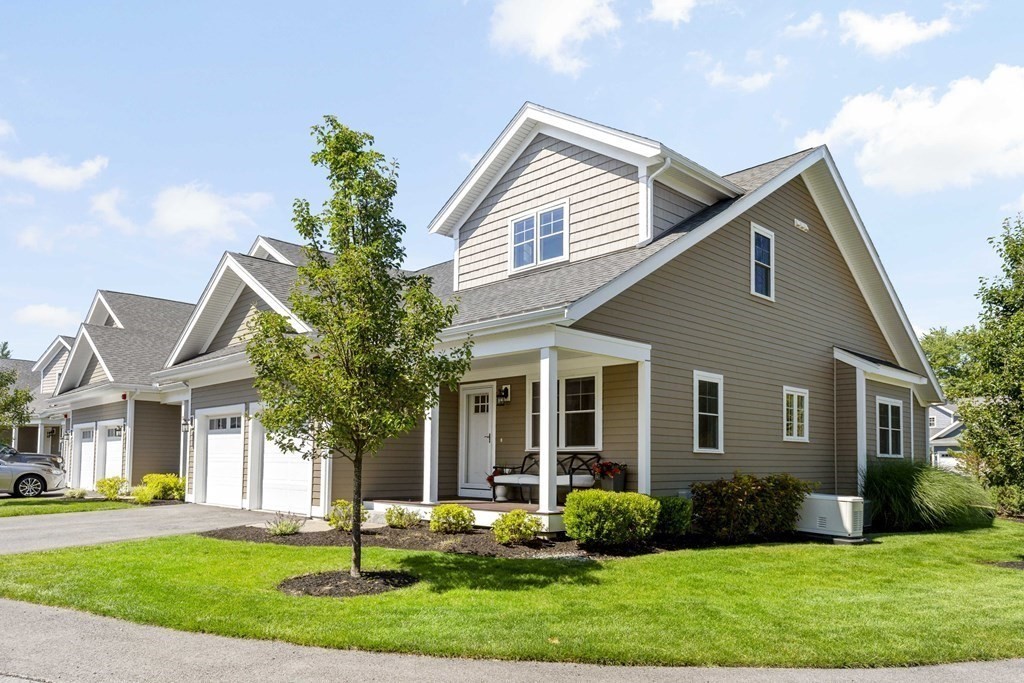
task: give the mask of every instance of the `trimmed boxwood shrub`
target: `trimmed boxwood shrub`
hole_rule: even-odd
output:
[[[897,460],[891,462],[870,464],[865,473],[864,497],[872,503],[872,528],[893,531],[934,529],[959,525],[977,525],[991,523],[995,510],[988,494],[976,480],[926,463]]]
[[[618,493],[609,491],[590,489],[570,492],[566,498],[563,516],[566,534],[580,543],[597,547],[613,547],[647,544],[653,536],[657,525],[660,505],[656,499],[639,493],[625,492]]]
[[[760,477],[736,472],[732,478],[694,484],[691,489],[693,505],[693,524],[697,533],[716,542],[727,543],[741,543],[753,540],[774,538],[794,531],[805,496],[813,490],[812,485],[787,474],[776,474]]]
[[[432,511],[429,527],[431,532],[446,533],[465,533],[471,531],[475,521],[475,515],[471,509],[462,505],[450,503],[436,506]]]
[[[657,538],[669,541],[676,541],[683,537],[689,530],[692,517],[692,501],[687,498],[668,496],[656,498],[660,506],[655,534]]]
[[[539,517],[528,514],[526,510],[520,509],[515,509],[499,516],[493,525],[492,532],[496,542],[505,545],[522,544],[534,540],[542,528],[542,523]]]

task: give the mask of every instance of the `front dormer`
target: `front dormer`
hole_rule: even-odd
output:
[[[650,139],[635,136],[527,103],[503,132],[430,225],[430,231],[452,237],[455,242],[453,288],[463,290],[618,251],[640,247],[708,205],[743,193],[740,188]]]

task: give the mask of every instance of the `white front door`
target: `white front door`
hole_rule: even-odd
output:
[[[312,460],[303,458],[301,453],[284,452],[268,435],[263,442],[262,479],[260,506],[263,510],[292,513],[308,516],[311,511],[313,468]]]
[[[77,487],[89,490],[95,489],[95,429],[91,427],[75,431],[76,445],[75,449],[77,457],[76,475]]]
[[[123,469],[123,446],[122,442],[123,428],[121,423],[111,424],[98,425],[99,445],[103,452],[103,477],[121,477]]]
[[[242,414],[204,417],[206,430],[205,447],[205,503],[238,508],[242,506],[244,440],[242,430]]]
[[[495,419],[494,412],[495,386],[491,384],[463,387],[460,392],[462,406],[461,415],[459,489],[459,495],[489,495],[490,487],[486,479],[491,474],[494,463],[494,435]]]

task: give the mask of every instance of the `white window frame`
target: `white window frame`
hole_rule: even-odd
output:
[[[752,222],[750,234],[750,288],[751,294],[765,300],[774,302],[776,291],[775,281],[776,261],[776,240],[774,232],[757,224]],[[760,293],[756,290],[756,266],[760,263],[755,260],[755,239],[758,234],[768,238],[770,242],[770,256],[769,277],[770,297]]]
[[[904,459],[904,419],[905,413],[902,400],[889,398],[890,397],[877,396],[875,410],[876,434],[875,449],[876,457],[881,458]],[[880,442],[881,426],[878,418],[879,408],[881,405],[896,406],[900,408],[899,438],[900,450],[900,454],[886,453],[882,453],[880,447]],[[891,411],[890,414],[890,444],[892,428],[891,424]]]
[[[724,375],[697,370],[693,370],[693,452],[707,454],[724,454]],[[699,447],[699,384],[700,380],[716,382],[718,386],[718,447],[714,449],[703,448]]]
[[[598,452],[602,450],[603,440],[603,368],[574,370],[558,374],[558,449],[582,452]],[[565,446],[565,381],[573,379],[584,379],[594,377],[595,385],[595,436],[596,444],[592,446]],[[538,448],[531,447],[532,441],[532,422],[533,384],[540,381],[539,375],[528,375],[526,379],[526,431],[525,452],[536,452]]]
[[[545,205],[529,212],[519,214],[509,219],[508,224],[508,265],[509,273],[517,273],[552,264],[563,262],[569,260],[569,233],[570,229],[569,212],[569,198],[561,200]],[[563,208],[563,229],[562,234],[563,242],[562,257],[540,261],[540,214],[558,208]],[[534,217],[534,263],[515,268],[514,253],[515,249],[514,240],[514,226],[517,222],[530,217]]]
[[[782,422],[783,436],[783,440],[789,442],[798,442],[809,443],[809,391],[806,389],[787,386],[783,386]],[[790,396],[799,397],[803,397],[804,405],[803,436],[799,436],[799,429],[793,435],[787,434],[787,420],[788,400]],[[795,405],[794,406],[794,427],[797,427]]]

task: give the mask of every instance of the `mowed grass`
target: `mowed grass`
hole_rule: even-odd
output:
[[[995,567],[990,562],[1019,560],[1024,550],[1024,524],[998,522],[993,528],[958,532],[880,536],[868,546],[847,547],[819,544],[785,544],[682,551],[607,561],[507,560],[367,548],[363,562],[368,567],[408,570],[422,579],[416,586],[382,595],[345,599],[284,596],[275,587],[285,577],[348,566],[348,550],[244,543],[186,536],[0,557],[0,595],[184,630],[332,647],[458,656],[632,664],[850,667],[918,664],[1024,656],[1024,571]]]
[[[112,501],[93,499],[89,500],[41,497],[28,499],[20,498],[0,498],[0,518],[20,516],[91,511],[118,509],[134,506],[130,503],[119,501]]]

